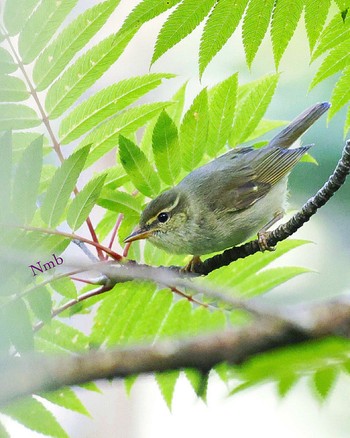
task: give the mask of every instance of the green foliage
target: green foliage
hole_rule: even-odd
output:
[[[231,134],[229,140],[230,146],[235,146],[243,142],[254,132],[262,118],[272,98],[276,88],[278,80],[278,75],[277,74],[264,77],[249,84],[244,85],[238,89],[238,100],[237,109],[231,130]]]
[[[7,102],[15,102],[22,101],[26,100],[29,96],[25,83],[20,79],[16,77],[4,75],[0,77],[0,101]]]
[[[0,47],[0,74],[5,74],[12,73],[17,70],[18,66],[17,65],[14,61],[11,55],[7,50],[2,47]]]
[[[159,193],[160,185],[159,179],[156,173],[152,168],[145,155],[133,142],[122,136],[119,136],[119,148],[120,158],[122,165],[137,189],[146,196],[155,196]]]
[[[77,107],[61,122],[59,135],[61,139],[61,144],[67,144],[79,137],[101,122],[120,111],[146,93],[160,85],[163,78],[170,78],[174,75],[166,74],[149,74],[149,75],[127,79],[112,85],[100,91],[92,96]]]
[[[212,59],[221,49],[236,29],[243,15],[247,0],[222,0],[216,3],[205,25],[202,36],[199,53],[199,68],[200,76],[202,76],[206,67]]]
[[[63,2],[54,2],[50,0],[43,0],[34,11],[31,16],[27,19],[19,36],[19,41],[18,45],[20,54],[24,63],[26,64],[30,63],[35,59],[50,40],[65,18],[77,3],[77,0],[67,0]]]
[[[207,89],[203,89],[194,100],[191,106],[186,113],[181,124],[179,134],[182,166],[185,170],[190,171],[194,169],[200,162],[204,154],[206,146],[206,142],[208,131],[209,122]]]
[[[199,2],[196,0],[183,0],[175,10],[169,17],[163,26],[158,36],[155,47],[154,53],[152,59],[152,64],[162,55],[168,50],[175,45],[193,31],[197,26],[207,15],[216,2],[216,0],[203,0]]]
[[[82,93],[92,86],[119,57],[123,52],[130,39],[132,34],[126,33],[116,41],[114,34],[108,37],[86,52],[72,65],[68,68],[48,90],[45,102],[46,109],[52,119],[59,117],[80,97]]]
[[[60,222],[64,209],[77,181],[80,174],[83,169],[85,161],[89,152],[89,146],[85,146],[77,151],[64,161],[61,167],[57,169],[48,188],[41,210],[42,219],[51,227],[57,226]]]
[[[89,9],[80,15],[62,31],[54,41],[49,45],[45,49],[40,55],[34,66],[33,74],[33,78],[39,91],[44,89],[51,84],[64,69],[78,51],[84,47],[87,43],[104,24],[119,2],[112,0],[108,0]]]
[[[270,22],[273,9],[275,2],[274,0],[266,0],[258,1],[250,0],[244,19],[242,32],[243,42],[245,50],[247,63],[250,68],[261,43],[267,31]]]
[[[0,131],[11,130],[17,130],[30,128],[38,126],[42,123],[33,109],[27,106],[19,104],[4,103],[0,103]]]
[[[88,216],[96,202],[99,196],[105,181],[106,175],[100,175],[90,181],[74,199],[71,204],[67,213],[67,220],[68,224],[71,228],[74,231],[80,228]]]
[[[28,428],[37,432],[56,438],[68,438],[68,436],[51,412],[46,409],[41,402],[34,398],[27,398],[2,408],[1,412],[9,416],[13,419],[19,422]]]
[[[12,196],[13,210],[20,223],[29,223],[33,217],[37,207],[36,202],[38,191],[42,165],[43,150],[43,137],[41,136],[36,139],[27,147],[18,163],[13,184],[13,191]]]
[[[216,86],[210,91],[209,98],[209,113],[210,119],[209,124],[207,153],[212,157],[214,156],[223,149],[227,142],[232,128],[233,120],[236,108],[238,81],[238,75],[234,74],[227,79]]]
[[[179,146],[178,133],[176,125],[164,110],[159,117],[155,125],[153,130],[152,143],[154,158],[160,178],[168,185],[173,185],[180,173],[180,161],[177,159]]]

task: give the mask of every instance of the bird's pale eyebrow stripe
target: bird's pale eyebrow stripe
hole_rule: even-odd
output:
[[[146,224],[149,225],[157,219],[158,215],[162,212],[170,212],[174,209],[175,209],[178,204],[180,200],[180,194],[178,194],[173,204],[166,208],[161,209],[157,214],[148,220]]]

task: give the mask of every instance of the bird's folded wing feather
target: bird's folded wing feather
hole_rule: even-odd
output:
[[[211,191],[210,198],[210,209],[218,211],[225,210],[228,212],[234,212],[248,208],[268,193],[272,186],[289,173],[294,166],[307,151],[312,146],[306,146],[294,149],[283,149],[278,147],[266,148],[259,150],[250,150],[245,156],[241,166],[237,166],[236,170],[229,170],[235,167],[231,161],[231,166],[224,166],[220,169],[216,169],[218,182],[214,190],[216,194]],[[239,159],[239,154],[231,157],[227,154],[227,158]]]

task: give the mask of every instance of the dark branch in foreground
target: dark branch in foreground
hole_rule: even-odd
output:
[[[350,172],[350,140],[347,140],[343,150],[342,156],[337,165],[334,171],[322,188],[317,192],[315,196],[309,199],[304,205],[301,210],[297,213],[286,223],[281,225],[274,230],[268,233],[267,243],[270,247],[274,247],[277,243],[284,240],[293,234],[316,213],[318,209],[325,205],[334,194],[344,183]],[[201,263],[197,264],[194,268],[194,272],[201,275],[207,275],[212,271],[229,264],[237,260],[254,254],[261,251],[257,239],[245,244],[226,250],[222,253],[208,259]]]
[[[234,364],[240,364],[261,353],[282,347],[322,338],[331,335],[350,337],[350,304],[342,302],[335,302],[314,306],[306,312],[296,312],[293,318],[297,323],[268,316],[261,316],[248,326],[237,330],[232,329],[186,340],[173,340],[163,341],[156,344],[113,349],[109,351],[93,351],[79,355],[49,357],[42,354],[24,355],[20,358],[11,358],[0,363],[0,405],[4,405],[18,398],[28,395],[57,389],[63,386],[79,384],[93,380],[115,377],[120,378],[136,374],[160,372],[191,367],[207,373],[215,365],[224,361]]]

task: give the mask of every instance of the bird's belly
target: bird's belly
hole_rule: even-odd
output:
[[[259,232],[264,226],[274,218],[277,213],[283,213],[286,207],[287,190],[286,189],[287,180],[284,179],[270,190],[270,192],[247,209],[235,212],[227,212],[222,215],[211,212],[207,212],[208,220],[202,222],[202,226],[197,229],[197,238],[190,241],[192,246],[190,254],[199,255],[220,251],[240,244]]]

